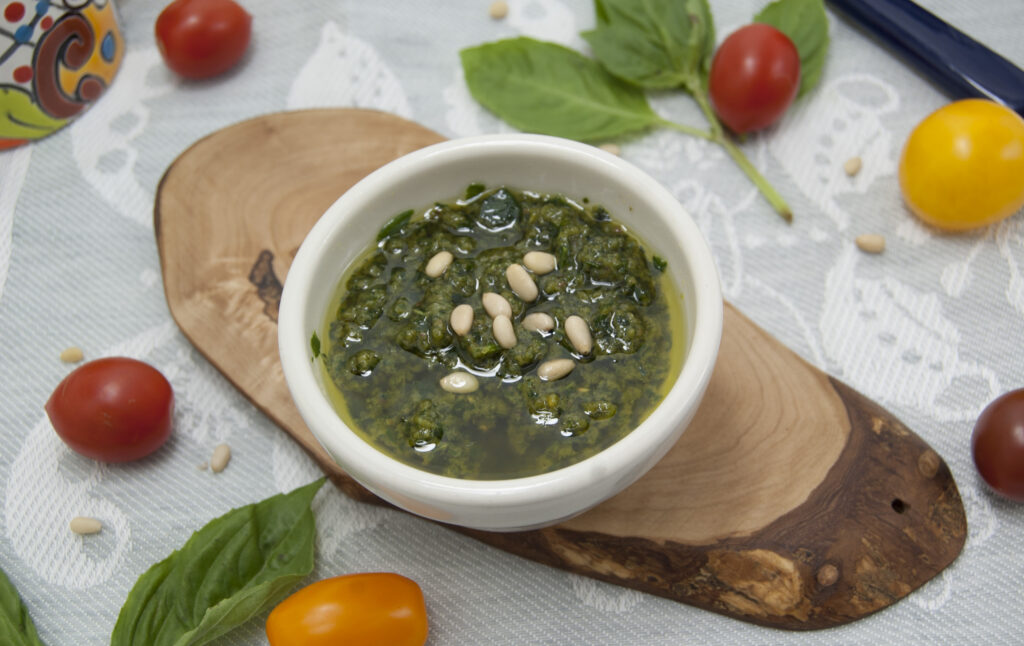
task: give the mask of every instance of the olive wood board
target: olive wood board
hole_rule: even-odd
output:
[[[787,629],[816,629],[844,624],[889,606],[932,578],[956,558],[966,539],[966,517],[952,474],[940,456],[891,414],[849,387],[813,367],[726,303],[721,349],[707,392],[693,422],[666,456],[640,480],[616,496],[577,517],[543,529],[503,534],[452,528],[488,544],[535,561],[763,625]],[[277,348],[277,309],[287,269],[307,231],[333,201],[368,172],[399,156],[443,139],[439,134],[391,114],[360,109],[321,109],[268,114],[216,131],[185,150],[163,175],[155,200],[155,227],[167,302],[184,335],[250,400],[303,446],[344,493],[363,502],[385,504],[346,475],[328,456],[301,420],[284,381]]]

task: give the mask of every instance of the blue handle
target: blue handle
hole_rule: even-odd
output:
[[[827,0],[835,9],[860,24],[939,85],[954,98],[981,97],[999,102],[1024,115],[1024,72],[1012,63],[909,0]]]

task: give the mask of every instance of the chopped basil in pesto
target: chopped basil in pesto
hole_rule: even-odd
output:
[[[540,474],[573,464],[610,446],[635,428],[663,398],[682,365],[684,335],[680,298],[660,258],[656,259],[604,208],[557,196],[472,184],[461,199],[435,204],[414,218],[405,211],[382,228],[377,241],[345,274],[327,323],[321,353],[324,369],[337,390],[332,398],[340,414],[377,449],[415,467],[443,475],[475,479],[498,479]],[[542,275],[528,273],[540,291],[535,301],[525,303],[509,285],[505,270],[532,250],[553,254],[557,268]],[[516,345],[505,349],[495,338],[492,319],[481,304],[484,292],[500,294],[511,306]],[[573,314],[586,320],[593,340],[591,352],[582,355],[565,334],[564,323]],[[577,366],[563,378],[546,382],[537,376],[537,367],[547,360],[573,359]],[[472,372],[480,385],[473,392],[448,392],[439,382],[453,371]],[[453,309],[464,302],[473,308],[472,322],[462,336],[454,332],[449,321]],[[528,331],[520,323],[527,314],[544,311],[555,319],[554,331]],[[442,250],[455,256],[435,279],[423,272],[429,261]]]

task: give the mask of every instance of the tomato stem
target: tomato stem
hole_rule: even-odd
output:
[[[710,126],[711,132],[707,133],[688,126],[682,126],[678,124],[671,124],[674,128],[719,144],[729,155],[741,170],[745,173],[775,210],[786,222],[792,222],[793,215],[791,209],[782,197],[761,173],[756,168],[736,144],[730,135],[723,127],[711,107],[706,90],[700,82],[687,84],[686,88],[695,98]]]

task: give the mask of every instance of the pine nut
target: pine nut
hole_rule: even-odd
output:
[[[843,168],[847,175],[852,177],[859,173],[862,167],[862,161],[860,157],[855,156],[850,158],[844,163]]]
[[[216,446],[211,457],[209,465],[211,470],[215,473],[218,473],[224,470],[231,458],[231,452],[230,447],[226,444],[221,444]]]
[[[59,356],[61,361],[67,363],[76,363],[82,361],[84,355],[82,350],[76,346],[70,346],[61,352]]]
[[[68,526],[72,532],[79,535],[87,535],[99,533],[102,528],[102,522],[96,519],[89,517],[73,517]]]
[[[599,148],[605,151],[617,156],[621,154],[620,146],[614,143],[606,143],[600,145]]]
[[[479,387],[479,383],[476,377],[469,373],[459,371],[455,371],[447,375],[440,380],[440,385],[443,390],[453,393],[470,393],[476,391]]]
[[[523,257],[523,264],[531,271],[538,275],[542,275],[552,272],[556,267],[556,257],[552,254],[540,251],[529,251]]]
[[[506,269],[506,277],[509,285],[519,298],[527,302],[531,302],[537,299],[539,294],[537,286],[524,267],[519,264],[511,264]]]
[[[552,381],[560,379],[572,372],[576,364],[572,359],[566,359],[562,358],[543,362],[538,367],[537,374],[540,379],[546,381]]]
[[[533,332],[549,332],[555,328],[555,319],[550,315],[543,312],[534,312],[524,317],[521,323],[522,327],[527,330]]]
[[[434,278],[440,277],[446,271],[453,261],[454,257],[452,253],[448,251],[440,251],[433,256],[428,262],[423,272],[429,277]]]
[[[504,18],[508,15],[509,7],[505,0],[497,0],[491,4],[489,8],[489,14],[492,19],[499,20]]]
[[[453,309],[450,315],[450,324],[453,331],[460,336],[465,336],[471,328],[474,318],[474,309],[468,304],[460,304]]]
[[[576,315],[572,315],[567,318],[564,324],[566,334],[576,351],[583,355],[590,354],[593,344],[592,336],[587,323],[584,319]]]
[[[512,312],[511,306],[507,300],[499,294],[492,292],[487,292],[482,295],[482,304],[488,315],[494,318],[502,315],[511,318]]]
[[[886,244],[885,237],[879,234],[863,234],[856,237],[855,242],[859,249],[867,253],[877,254],[884,251]]]
[[[493,319],[492,329],[495,339],[503,348],[508,349],[514,347],[517,343],[517,337],[510,318],[504,315],[499,315]]]

